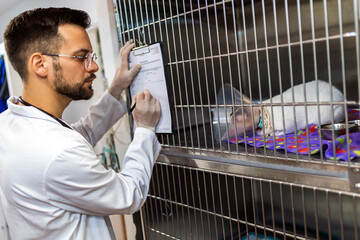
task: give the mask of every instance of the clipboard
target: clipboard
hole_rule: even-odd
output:
[[[130,97],[137,94],[139,92],[148,89],[153,96],[159,100],[161,108],[161,116],[158,124],[155,130],[156,133],[173,133],[172,125],[172,121],[169,101],[168,94],[166,77],[165,72],[165,68],[163,56],[162,46],[161,42],[156,42],[149,45],[143,45],[132,50],[129,55],[129,68],[139,63],[142,67],[140,71],[134,79],[130,86]],[[135,121],[133,129],[134,131],[136,127]]]

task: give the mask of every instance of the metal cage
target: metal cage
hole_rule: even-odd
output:
[[[188,1],[156,0],[114,0],[120,45],[133,38],[136,43],[162,42],[174,134],[157,134],[163,148],[154,170],[148,199],[141,211],[144,238],[151,239],[358,239],[358,211],[360,172],[359,158],[350,154],[355,149],[351,144],[350,120],[360,118],[359,109],[360,95],[359,0],[307,0],[303,1],[227,0],[192,0]],[[309,113],[319,115],[322,105],[341,106],[345,109],[344,123],[346,127],[342,140],[345,161],[339,158],[340,152],[334,140],[325,147],[320,124],[318,138],[321,146],[315,153],[311,149],[309,135],[313,128],[297,129],[293,137],[296,151],[289,151],[289,146],[280,149],[275,136],[273,150],[267,147],[267,139],[258,140],[254,137],[255,144],[232,143],[230,138],[221,140],[223,128],[228,128],[231,113],[237,107],[281,107],[283,115],[287,114],[285,107],[303,106],[307,108],[315,106],[317,110]],[[335,101],[330,95],[330,101],[301,102],[289,101],[274,103],[266,101],[292,87],[313,80],[323,80],[339,89],[344,95],[344,101]],[[229,94],[224,91],[226,85],[249,97],[251,103],[235,103],[231,92],[230,101],[224,101]],[[298,144],[304,141],[308,143],[301,151]],[[332,158],[325,154],[326,150],[332,150]],[[256,141],[264,141],[261,147],[256,147]],[[333,112],[331,123],[335,123]],[[333,138],[336,132],[332,128]]]
[[[159,163],[154,170],[154,177],[149,194],[149,198],[143,208],[145,225],[148,239],[255,239],[255,235],[260,239],[358,239],[359,196],[355,194],[273,180],[243,176],[215,171],[210,171],[189,167]]]

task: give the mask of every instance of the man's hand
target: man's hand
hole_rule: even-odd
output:
[[[128,60],[129,54],[131,50],[135,45],[132,39],[130,42],[126,42],[126,43],[120,51],[119,56],[119,65],[117,69],[113,80],[109,88],[109,93],[116,98],[119,99],[123,90],[127,88],[131,83],[141,68],[141,64],[137,64],[134,66],[129,70]]]
[[[137,127],[144,127],[150,129],[155,132],[155,129],[160,119],[161,111],[160,104],[158,100],[152,96],[150,92],[147,90],[143,90],[145,91],[140,92],[134,96],[133,97],[133,103],[136,103],[136,106],[133,112],[133,116]]]

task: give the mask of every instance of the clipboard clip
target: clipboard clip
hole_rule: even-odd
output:
[[[137,52],[132,53],[135,55],[133,56],[138,56],[149,53],[150,51],[150,47],[147,46],[149,45],[144,45],[142,46],[136,47],[132,49],[132,51],[136,51]],[[145,49],[142,51],[138,51],[135,50],[139,50],[141,49]]]
[[[141,32],[142,40],[144,41],[136,40],[138,39],[134,40],[139,44],[139,46],[132,49],[132,51],[133,51],[144,48],[148,47],[147,48],[145,51],[141,51],[136,53],[134,51],[134,55],[136,56],[148,53],[150,52],[150,49],[146,43],[144,34],[144,30],[143,28]]]

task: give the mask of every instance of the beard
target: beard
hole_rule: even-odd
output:
[[[64,78],[62,69],[59,63],[54,61],[53,65],[55,72],[55,80],[54,82],[55,88],[58,93],[68,97],[72,99],[73,100],[86,100],[90,99],[93,95],[94,91],[91,84],[87,87],[83,86],[86,82],[91,81],[96,78],[96,75],[93,73],[88,77],[84,79],[80,82],[75,84],[76,85],[69,85]]]

